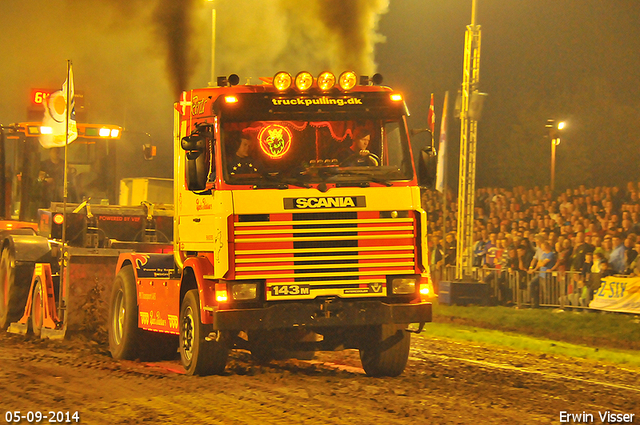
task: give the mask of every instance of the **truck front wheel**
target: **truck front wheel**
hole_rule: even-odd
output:
[[[405,327],[393,324],[385,324],[369,328],[365,333],[361,341],[359,351],[362,365],[367,375],[376,377],[385,376],[395,377],[402,373],[408,360],[410,348],[410,333],[405,330]]]
[[[180,323],[179,350],[182,363],[188,375],[199,375],[222,374],[226,366],[229,350],[223,339],[219,338],[210,340],[205,339],[213,332],[213,327],[202,323],[201,318],[198,290],[194,289],[187,292],[182,303],[180,314]]]

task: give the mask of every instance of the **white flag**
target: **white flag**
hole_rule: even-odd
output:
[[[443,110],[442,114],[441,127],[438,151],[438,159],[436,177],[436,190],[440,192],[444,192],[444,177],[446,170],[445,171],[446,148],[447,144],[446,141],[447,137],[448,97],[448,90],[445,95]]]
[[[64,83],[61,90],[55,92],[48,96],[44,103],[45,111],[39,139],[41,145],[45,148],[61,147],[65,145],[65,142],[70,143],[78,137],[75,115],[73,75],[71,65],[69,65],[68,79]],[[67,128],[67,107],[69,107],[68,137],[65,137],[65,132]],[[69,99],[67,99],[67,85],[69,88]]]

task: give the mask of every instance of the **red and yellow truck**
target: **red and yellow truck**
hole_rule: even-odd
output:
[[[109,308],[109,344],[115,359],[135,359],[178,351],[188,374],[223,373],[230,348],[249,349],[257,359],[266,360],[287,353],[311,353],[317,350],[358,349],[367,375],[396,376],[403,372],[409,355],[410,331],[419,332],[432,316],[430,297],[432,292],[428,264],[426,212],[421,208],[420,189],[427,179],[424,167],[414,167],[406,119],[408,112],[401,94],[349,71],[337,76],[327,71],[316,77],[305,71],[294,76],[284,71],[258,85],[239,85],[237,75],[218,79],[218,87],[188,90],[175,105],[173,253],[156,253],[139,250],[119,255]],[[426,164],[421,153],[419,163]]]

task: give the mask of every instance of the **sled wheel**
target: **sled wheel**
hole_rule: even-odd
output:
[[[187,292],[185,296],[181,307],[179,329],[180,327],[179,345],[180,357],[187,374],[194,375],[222,374],[225,369],[229,350],[222,339],[208,341],[204,339],[213,331],[212,325],[206,325],[201,322],[199,299],[198,291],[194,289]]]
[[[410,333],[403,329],[406,327],[393,324],[386,324],[377,326],[368,329],[362,342],[359,351],[362,365],[367,375],[376,377],[385,376],[395,377],[402,373],[408,360],[410,347]]]
[[[43,289],[42,284],[40,278],[36,278],[36,280],[32,296],[31,313],[31,325],[33,333],[36,337],[40,337],[41,335],[44,319],[44,301],[45,297],[43,294]]]
[[[0,255],[0,330],[6,329],[10,323],[18,321],[22,317],[26,303],[28,297],[33,269],[33,265],[17,267],[15,263],[15,256],[13,251],[9,246],[5,246]]]

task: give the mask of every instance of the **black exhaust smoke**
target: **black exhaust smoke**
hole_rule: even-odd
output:
[[[180,97],[181,92],[188,88],[189,80],[195,70],[198,58],[193,45],[193,18],[195,5],[197,0],[159,0],[154,13],[155,30],[159,39],[163,42],[166,50],[166,64],[174,95],[176,99]]]

